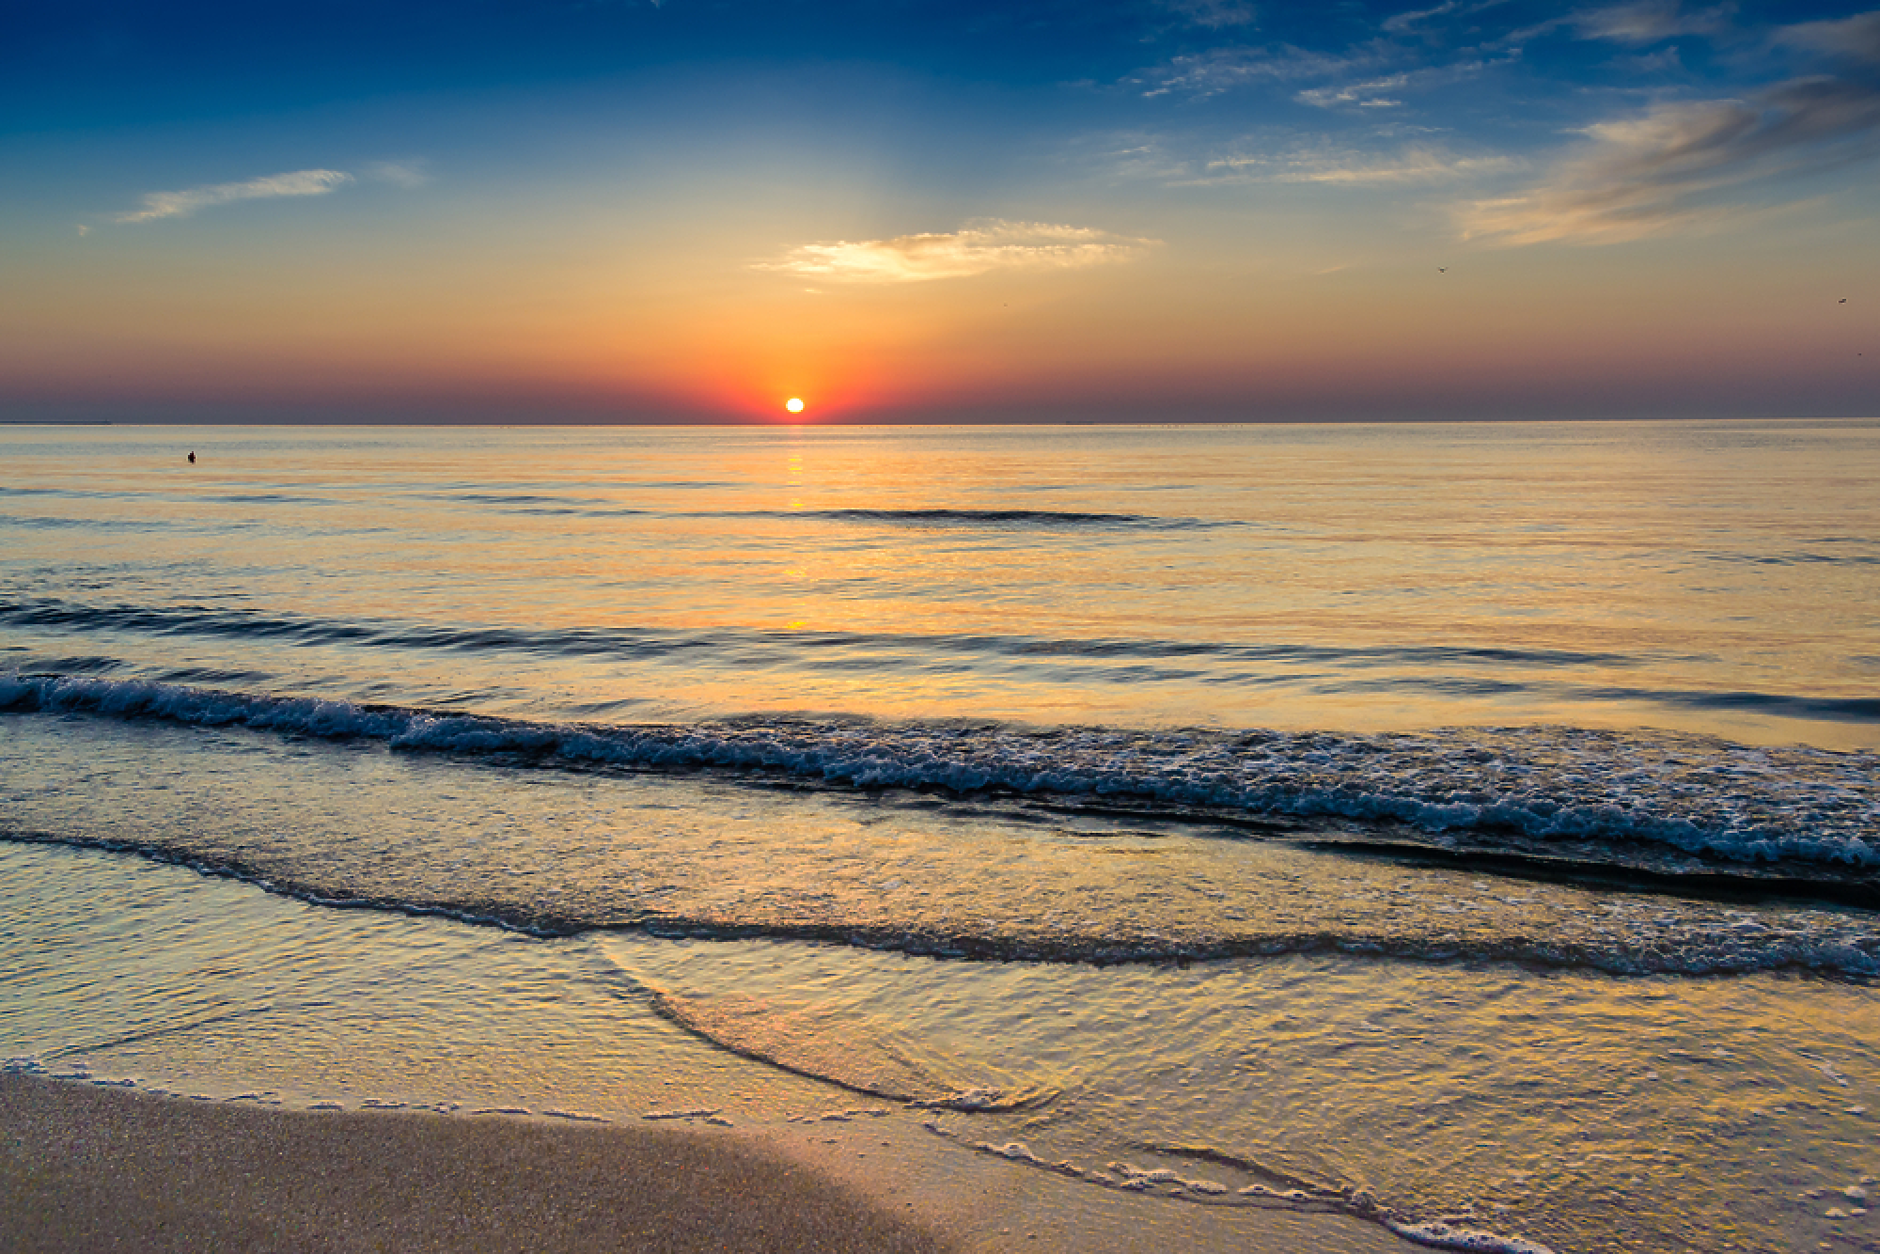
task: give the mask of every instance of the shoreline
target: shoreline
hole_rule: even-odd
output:
[[[395,1251],[399,1254],[585,1254],[630,1250],[637,1254],[1006,1254],[1156,1254],[1175,1248],[1281,1254],[1307,1249],[1350,1254],[1403,1254],[1422,1247],[1349,1215],[1199,1206],[1093,1187],[987,1153],[933,1153],[884,1126],[866,1156],[828,1124],[731,1131],[419,1110],[306,1110],[193,1098],[93,1081],[0,1071],[0,1248],[11,1254],[79,1254],[130,1249],[156,1254]]]
[[[531,1250],[679,1252],[766,1249],[941,1254],[959,1244],[812,1167],[745,1138],[663,1128],[550,1124],[501,1116],[469,1117],[408,1112],[310,1112],[202,1102],[16,1074],[0,1076],[0,1246],[20,1254],[114,1249],[252,1251],[296,1250],[511,1251],[523,1237]]]

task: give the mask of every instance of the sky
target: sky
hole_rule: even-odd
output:
[[[808,421],[1182,421],[1873,416],[1880,410],[1880,9],[1813,3],[1266,3],[1259,0],[943,3],[926,0],[374,0],[271,5],[90,0],[11,0],[0,68],[0,420],[606,422],[783,421],[792,396]]]

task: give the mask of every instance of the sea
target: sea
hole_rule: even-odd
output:
[[[1880,1249],[1880,630],[1880,419],[1825,421],[827,427],[7,426],[0,429],[0,1050],[6,1069],[219,1101],[725,1125],[895,1128],[924,1153],[1056,1182],[1190,1248],[1241,1248],[1281,1213],[1328,1216],[1403,1246],[1492,1251]]]

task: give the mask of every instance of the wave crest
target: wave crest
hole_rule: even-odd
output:
[[[0,677],[0,710],[67,712],[205,726],[231,726],[331,739],[377,739],[395,750],[539,761],[567,767],[764,772],[849,789],[918,789],[1118,801],[1184,813],[1343,819],[1400,824],[1437,838],[1514,836],[1529,842],[1641,843],[1728,862],[1866,868],[1880,865],[1880,754],[1746,747],[1695,736],[1530,728],[1371,735],[1202,730],[1154,731],[1083,727],[1036,730],[999,724],[883,724],[764,719],[669,725],[562,724],[81,675],[16,673]]]

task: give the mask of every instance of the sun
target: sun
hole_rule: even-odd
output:
[[[793,397],[785,402],[785,407],[787,411],[793,414],[801,413],[806,408],[803,399]]]

